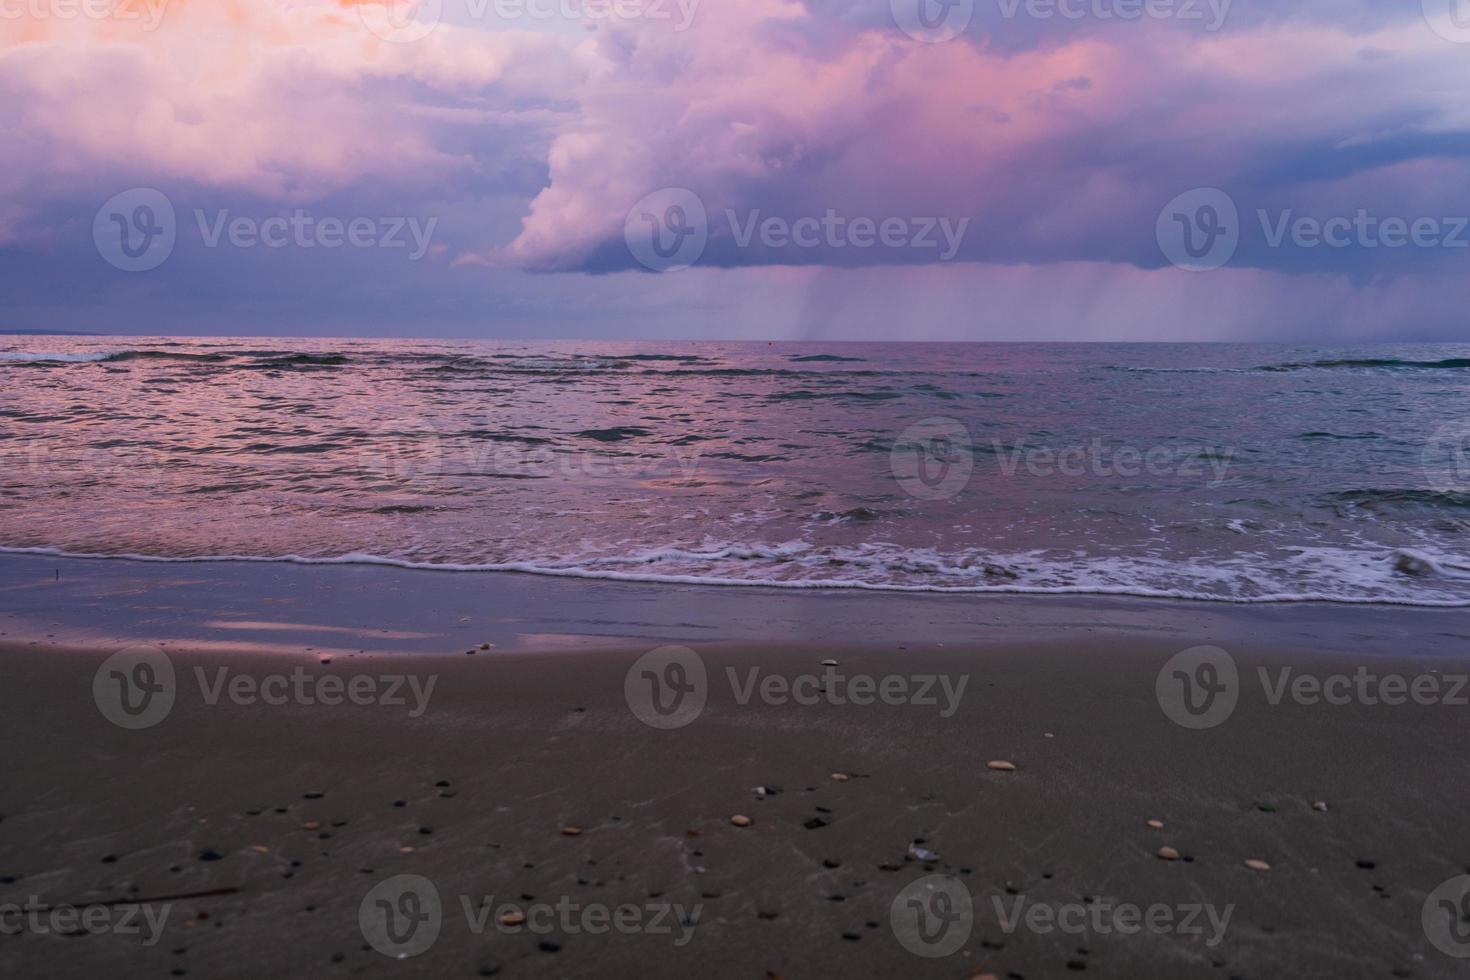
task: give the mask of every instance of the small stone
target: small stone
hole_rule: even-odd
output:
[[[488,650],[492,649],[494,645],[488,642],[484,642],[480,644],[479,649],[484,650]]]
[[[584,832],[582,827],[571,825],[561,827],[561,835],[572,837],[581,835]]]
[[[849,774],[842,772],[833,772],[830,777],[833,782],[844,782],[849,781],[850,777]]]
[[[499,917],[499,922],[504,926],[517,926],[521,925],[525,922],[526,918],[525,914],[518,910],[513,910],[505,913]]]
[[[1049,732],[1045,732],[1043,735],[1044,738],[1050,739],[1055,737],[1053,733]]]
[[[1145,825],[1151,829],[1158,830],[1163,828],[1164,824],[1161,820],[1153,819],[1149,819]]]
[[[416,848],[410,845],[404,845],[398,849],[400,854],[410,854],[415,852]]]
[[[220,852],[212,849],[204,849],[198,856],[198,860],[206,862],[210,862],[222,860],[223,856]]]
[[[1017,768],[1015,764],[1011,762],[1003,760],[994,760],[987,762],[987,768],[994,771],[1009,772],[1014,772]]]
[[[269,846],[257,844],[252,846],[252,849],[257,853],[264,854],[269,853]]]
[[[303,830],[311,831],[315,831],[320,829],[322,825],[320,821],[314,820],[304,822],[301,826]]]
[[[1255,858],[1245,859],[1245,866],[1250,869],[1256,871],[1265,872],[1271,870],[1271,865],[1265,861]]]
[[[730,822],[733,826],[740,827],[749,827],[753,822],[751,818],[745,815],[737,814],[730,817]]]
[[[1175,848],[1168,846],[1161,846],[1156,853],[1156,856],[1162,860],[1173,861],[1180,859],[1180,854]]]
[[[1323,812],[1327,812],[1328,808],[1328,804],[1324,801],[1316,801],[1311,804],[1313,811]]]

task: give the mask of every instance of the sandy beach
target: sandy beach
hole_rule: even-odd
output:
[[[1458,613],[1376,607],[1170,605],[1169,617],[1147,603],[852,595],[741,590],[692,626],[702,592],[516,576],[452,576],[380,568],[154,564],[11,557],[0,563],[8,673],[0,716],[11,757],[0,794],[0,908],[48,910],[9,913],[0,955],[12,976],[875,976],[1441,977],[1465,970],[1426,933],[1422,912],[1433,891],[1470,868],[1458,817],[1466,736],[1453,680],[1470,668]],[[1188,728],[1158,684],[1175,654],[1205,644],[1226,651],[1238,674],[1229,712]],[[173,672],[166,709],[119,715],[108,676],[139,680],[136,658],[164,656]],[[1395,691],[1387,676],[1438,699],[1371,704],[1361,690]],[[423,925],[375,935],[385,907]],[[648,675],[694,692],[677,711]],[[188,603],[191,588],[227,598],[213,608]],[[1331,677],[1348,677],[1353,696],[1333,699]],[[47,915],[75,907],[77,923]]]

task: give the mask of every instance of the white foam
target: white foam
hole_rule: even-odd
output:
[[[48,547],[0,547],[0,554],[28,554],[94,560],[122,560],[155,563],[280,563],[306,565],[369,565],[442,572],[513,572],[559,577],[645,583],[727,587],[818,590],[851,590],[904,593],[1045,595],[1089,595],[1252,604],[1270,604],[1316,602],[1444,608],[1470,608],[1470,599],[1383,593],[1384,586],[1392,580],[1388,555],[1378,556],[1365,568],[1361,553],[1349,566],[1355,573],[1337,581],[1331,591],[1278,591],[1247,595],[1155,587],[1140,583],[1110,584],[1100,580],[1074,585],[1047,585],[1019,583],[950,585],[889,583],[849,579],[783,579],[764,577],[736,578],[712,575],[629,572],[587,566],[591,564],[546,565],[523,561],[474,563],[418,561],[363,553],[350,553],[338,556],[269,556],[231,555],[168,556],[74,552]],[[1192,573],[1222,581],[1229,575],[1250,577],[1243,568],[1224,569],[1215,564],[1188,570]],[[1348,553],[1344,552],[1326,565],[1339,573]],[[1355,585],[1372,590],[1371,594],[1357,594],[1340,588]],[[629,556],[624,562],[657,561],[649,556]],[[682,549],[668,549],[664,554],[697,555]],[[1323,554],[1305,554],[1299,557],[1322,561]],[[1122,568],[1117,558],[1100,563]],[[1326,552],[1340,549],[1301,549],[1305,552]],[[606,562],[616,559],[603,558],[591,561]]]

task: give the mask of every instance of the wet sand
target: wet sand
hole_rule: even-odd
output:
[[[652,589],[515,576],[449,576],[375,569],[147,565],[22,559],[0,561],[6,679],[0,691],[0,731],[9,750],[0,795],[0,905],[142,902],[162,919],[161,933],[57,935],[31,928],[0,937],[1,972],[19,976],[763,976],[1454,977],[1468,967],[1433,944],[1420,921],[1427,895],[1470,867],[1462,810],[1467,708],[1456,704],[1271,703],[1282,667],[1317,678],[1362,672],[1448,680],[1470,669],[1460,614],[1376,607],[1229,607],[1100,600],[1027,600]],[[1162,667],[1199,643],[1226,648],[1240,674],[1233,711],[1212,727],[1191,729],[1172,721],[1156,689]],[[128,730],[110,721],[93,683],[109,655],[141,644],[166,651],[176,674],[171,708],[150,727]],[[373,947],[359,917],[370,891],[402,874],[429,880],[441,901],[437,940],[404,959]],[[973,902],[964,939],[948,956],[922,957],[902,941],[909,890],[930,874],[958,884]],[[704,708],[672,729],[644,697],[646,676],[694,684],[687,654],[641,661],[656,645],[686,643],[706,673]],[[1113,913],[1133,907],[1174,917],[1161,928],[1122,932]],[[322,704],[357,685],[363,703]],[[627,929],[604,928],[620,906]]]

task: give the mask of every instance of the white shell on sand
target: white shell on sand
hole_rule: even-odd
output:
[[[1161,846],[1155,854],[1161,859],[1171,861],[1178,860],[1180,856],[1178,851],[1172,847],[1168,846]]]
[[[1244,860],[1245,866],[1249,869],[1262,872],[1271,870],[1271,865],[1263,860],[1252,858]]]
[[[1165,824],[1161,821],[1156,819],[1150,819],[1145,823],[1149,828],[1157,830],[1163,828]]]

